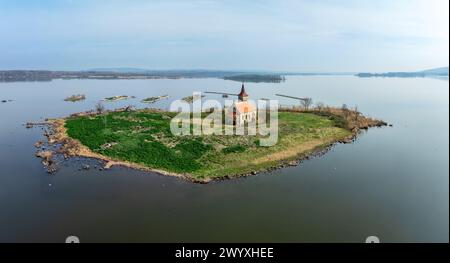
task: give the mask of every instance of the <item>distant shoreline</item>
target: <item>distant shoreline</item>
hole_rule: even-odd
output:
[[[139,79],[173,79],[214,78],[242,82],[247,82],[280,83],[284,81],[286,76],[299,76],[342,75],[354,75],[354,73],[303,73],[281,72],[243,71],[226,71],[204,70],[176,70],[122,71],[93,70],[87,71],[61,71],[39,70],[4,70],[0,72],[0,82],[49,82],[58,79],[68,80],[79,79],[110,80],[121,80],[126,79],[130,80]]]
[[[436,77],[448,77],[449,75],[449,68],[447,67],[443,67],[441,68],[437,68],[428,70],[413,72],[397,72],[375,73],[359,73],[354,76],[356,76],[361,78],[382,77],[387,77],[408,78],[415,78]]]
[[[103,80],[141,80],[164,79],[190,79],[211,78],[241,82],[264,83],[281,83],[285,81],[287,76],[355,76],[361,78],[383,77],[384,78],[392,77],[403,78],[423,78],[427,77],[442,78],[448,77],[448,67],[439,68],[414,72],[396,72],[374,73],[367,72],[355,73],[348,73],[326,72],[321,73],[295,72],[242,71],[201,70],[143,70],[127,71],[123,70],[111,71],[101,69],[85,71],[62,71],[40,70],[0,70],[0,82],[49,82],[55,80],[78,80],[82,79]]]

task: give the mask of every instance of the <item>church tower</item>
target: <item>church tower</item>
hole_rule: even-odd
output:
[[[248,99],[248,95],[245,91],[244,83],[243,85],[242,83],[241,91],[238,95],[239,102],[240,101],[247,101]]]

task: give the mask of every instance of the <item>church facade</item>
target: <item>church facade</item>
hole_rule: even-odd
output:
[[[257,118],[257,111],[255,105],[254,105],[248,101],[248,95],[245,90],[244,84],[242,84],[241,90],[238,96],[238,100],[233,102],[233,105],[228,109],[227,113],[231,115],[231,118],[228,118],[231,123],[227,124],[238,126],[243,126],[247,123],[251,123],[256,122]]]

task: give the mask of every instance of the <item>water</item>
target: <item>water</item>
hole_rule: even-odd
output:
[[[50,82],[0,83],[0,99],[11,99],[15,101],[0,104],[0,242],[63,242],[68,235],[76,235],[84,242],[363,242],[367,236],[376,235],[384,242],[449,242],[449,87],[448,80],[416,78],[410,79],[388,78],[374,78],[364,79],[347,76],[308,77],[289,77],[286,82],[279,84],[247,84],[246,88],[251,98],[275,98],[275,93],[312,97],[315,102],[321,101],[327,104],[357,106],[364,114],[383,119],[395,127],[370,129],[353,144],[338,145],[324,156],[304,162],[299,166],[250,177],[210,183],[206,185],[195,184],[175,178],[118,167],[105,171],[78,171],[84,163],[97,164],[96,160],[74,159],[62,163],[61,168],[55,175],[48,175],[38,159],[34,157],[34,143],[43,138],[41,128],[27,129],[22,125],[28,121],[39,121],[49,117],[61,117],[76,112],[92,109],[99,99],[115,95],[135,95],[138,99],[105,104],[110,109],[132,104],[142,108],[139,98],[168,94],[171,98],[191,95],[193,91],[208,91],[239,92],[240,83],[215,79],[153,80],[58,80]],[[74,103],[62,101],[66,96],[79,93],[86,94],[87,101]],[[166,110],[171,99],[158,102],[154,105]],[[282,105],[296,102],[288,99],[279,99]],[[206,98],[220,98],[216,94]]]

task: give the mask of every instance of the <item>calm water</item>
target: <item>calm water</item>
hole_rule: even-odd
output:
[[[141,106],[139,99],[152,96],[169,94],[171,98],[188,96],[193,91],[214,91],[239,92],[240,83],[215,79],[154,80],[60,80],[50,82],[18,83],[0,83],[0,99],[11,99],[15,101],[0,104],[0,241],[26,242],[31,241],[63,242],[68,235],[77,235],[83,242],[239,242],[363,242],[368,235],[375,235],[385,242],[449,242],[449,80],[429,79],[362,79],[347,76],[331,77],[291,77],[283,84],[247,84],[247,90],[252,98],[274,98],[275,93],[308,96],[331,105],[357,105],[360,111],[393,124],[392,128],[371,129],[350,145],[338,145],[325,155],[305,162],[298,166],[256,176],[201,185],[174,178],[122,168],[114,168],[108,171],[79,171],[82,164],[89,163],[94,166],[97,161],[73,159],[62,163],[61,168],[55,175],[48,175],[38,159],[34,157],[34,143],[43,138],[41,128],[26,129],[23,124],[28,121],[38,121],[48,117],[60,117],[76,112],[92,109],[99,99],[114,95],[135,95],[138,99],[106,104],[110,109],[130,104]],[[86,93],[87,101],[72,103],[62,101],[67,95]],[[166,109],[169,101],[159,101],[154,105]],[[282,104],[295,103],[283,98]]]

